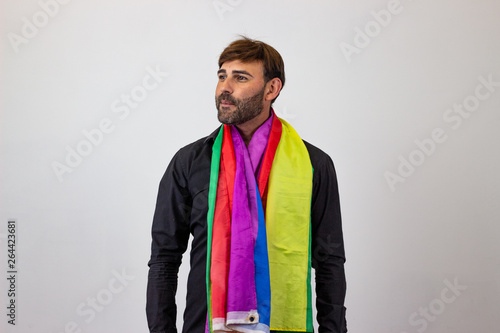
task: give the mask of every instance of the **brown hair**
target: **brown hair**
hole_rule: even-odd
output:
[[[263,63],[264,71],[264,76],[265,82],[267,82],[274,78],[280,78],[283,87],[285,83],[284,63],[280,54],[271,46],[263,42],[257,40],[253,40],[245,36],[241,36],[242,38],[234,41],[226,47],[219,57],[218,64],[220,68],[224,62],[236,60],[240,60],[242,62],[247,62],[260,61]],[[273,103],[277,97],[272,101]]]

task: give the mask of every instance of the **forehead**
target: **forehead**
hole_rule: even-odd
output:
[[[239,60],[235,60],[231,61],[226,61],[221,65],[220,70],[225,70],[229,75],[233,71],[245,71],[249,73],[253,76],[263,76],[264,72],[264,67],[261,61],[243,62]]]

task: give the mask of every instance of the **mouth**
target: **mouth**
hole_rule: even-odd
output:
[[[220,101],[220,105],[227,107],[228,106],[233,106],[234,104],[228,100],[224,100],[224,99]]]

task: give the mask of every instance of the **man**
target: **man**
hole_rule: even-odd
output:
[[[193,234],[183,332],[195,333],[210,332],[312,332],[311,265],[315,270],[316,303],[319,332],[346,332],[344,299],[346,288],[344,269],[345,260],[336,174],[330,157],[319,149],[300,139],[291,126],[277,117],[271,107],[285,83],[283,60],[276,50],[263,42],[243,38],[232,43],[220,54],[216,98],[219,122],[225,124],[210,135],[179,150],[172,160],[161,180],[152,227],[152,248],[147,295],[147,316],[150,332],[176,332],[176,305],[177,275],[182,256],[188,245],[189,234]]]

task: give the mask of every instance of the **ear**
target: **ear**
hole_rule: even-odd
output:
[[[267,101],[271,101],[276,98],[279,94],[282,88],[282,83],[280,79],[278,78],[274,78],[270,80],[270,81],[266,83],[265,90],[265,100]]]

